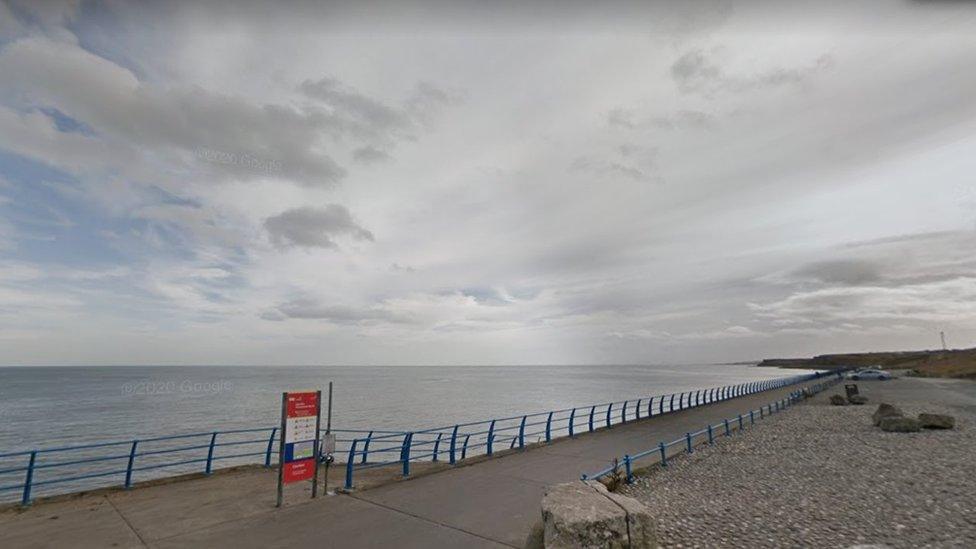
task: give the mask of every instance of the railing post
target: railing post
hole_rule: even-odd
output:
[[[744,425],[742,413],[738,415],[739,430],[741,431],[744,429]]]
[[[403,469],[402,473],[404,477],[410,476],[409,475],[410,452],[412,441],[413,432],[405,434],[401,451],[402,469]]]
[[[686,433],[687,454],[688,453],[689,454],[693,453],[692,442],[692,438],[690,433]]]
[[[731,436],[731,432],[728,419],[724,419],[725,436]]]
[[[659,450],[661,458],[661,466],[666,468],[667,464],[667,460],[666,449],[664,442],[659,442]]]
[[[461,460],[464,460],[466,457],[466,452],[468,445],[469,440],[471,435],[468,433],[465,437],[464,442],[462,447]]]
[[[625,472],[626,474],[625,481],[627,484],[631,484],[633,480],[631,463],[631,459],[629,455],[624,455]]]
[[[212,471],[213,456],[215,444],[218,433],[214,432],[211,437],[209,446],[205,470],[205,475],[210,475]]]
[[[701,405],[702,403],[701,397],[703,391],[699,389],[696,393],[695,398],[695,405],[696,407]]]
[[[364,442],[363,451],[362,453],[361,464],[366,464],[367,462],[369,448],[372,436],[374,432],[370,430]]]
[[[571,412],[568,422],[568,435],[571,439],[574,435],[574,421],[575,413],[576,409],[574,408]]]
[[[661,395],[659,402],[659,415],[663,415],[664,413],[664,405],[665,399],[664,395]]]
[[[435,442],[432,454],[432,462],[438,462],[439,447],[442,437],[442,433],[439,432]]]
[[[266,448],[264,467],[269,469],[271,465],[271,457],[273,446],[274,439],[277,432],[277,426],[271,430],[271,434],[268,441],[267,450]]]
[[[713,428],[712,427],[710,423],[707,427],[708,439],[709,445],[714,444]]]
[[[653,396],[649,398],[649,400],[647,410],[647,417],[652,417],[653,415]]]
[[[456,443],[458,430],[459,426],[455,425],[452,431],[451,439],[450,444],[449,459],[449,463],[453,466],[456,462]]]
[[[520,449],[524,449],[524,436],[526,420],[527,416],[523,416],[520,425],[519,429],[518,442]]]
[[[353,470],[355,462],[356,448],[359,441],[358,439],[353,439],[350,446],[349,454],[346,465],[345,485],[345,489],[350,490],[353,488]]]
[[[639,420],[640,418],[640,414],[642,398],[641,400],[640,398],[635,406],[635,420]]]
[[[490,424],[489,430],[487,434],[486,447],[486,454],[490,456],[493,454],[493,447],[494,431],[496,420],[492,420]]]
[[[593,432],[594,430],[594,417],[596,405],[592,406],[589,415],[589,420],[588,424],[589,432]]]
[[[611,427],[611,415],[612,407],[613,403],[609,403],[606,414],[606,427],[609,428]]]
[[[673,411],[674,411],[674,400],[675,394],[672,394],[670,399],[669,408],[669,413]]]
[[[626,419],[627,405],[628,401],[624,400],[621,413],[621,424],[625,424],[626,423]]]
[[[752,410],[749,411],[750,423],[751,425],[755,423],[754,411]]]
[[[545,438],[547,444],[551,441],[551,426],[553,415],[553,411],[548,414],[545,430]]]
[[[132,482],[133,468],[138,442],[138,440],[134,440],[130,448],[130,451],[127,464],[124,487],[127,489],[131,487]]]
[[[28,465],[23,489],[21,505],[25,507],[31,505],[31,492],[33,480],[33,475],[35,466],[37,451],[35,450],[30,453]]]

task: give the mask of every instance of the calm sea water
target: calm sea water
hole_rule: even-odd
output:
[[[285,390],[326,388],[329,380],[335,383],[333,424],[334,428],[408,430],[655,395],[742,382],[787,377],[797,371],[738,365],[593,366],[267,367],[91,367],[0,368],[0,453],[81,443],[276,425],[280,411],[280,393]]]

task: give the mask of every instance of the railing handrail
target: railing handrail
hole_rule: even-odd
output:
[[[730,422],[738,422],[738,429],[743,429],[743,421],[745,417],[750,417],[750,424],[754,424],[755,412],[762,413],[764,409],[768,409],[770,414],[774,413],[773,405],[776,405],[775,411],[780,411],[798,401],[803,393],[795,390],[786,397],[761,406],[755,410],[751,409],[732,418],[723,418],[716,424],[707,424],[705,428],[697,431],[687,433],[678,439],[668,442],[660,441],[658,445],[634,454],[629,454],[613,459],[610,466],[594,473],[581,475],[581,480],[597,480],[618,470],[622,461],[625,465],[626,471],[625,482],[629,484],[632,480],[631,469],[633,462],[651,455],[660,453],[662,457],[660,461],[662,466],[666,466],[666,457],[663,450],[681,444],[687,444],[687,453],[693,452],[693,440],[704,434],[709,434],[709,443],[713,443],[713,430],[717,427],[725,427],[724,436],[731,436]],[[831,371],[838,376],[813,386],[809,394],[816,394],[841,381],[844,369]],[[810,374],[799,379],[791,384],[822,377],[823,374]]]
[[[554,438],[575,435],[577,428],[589,431],[707,404],[792,383],[804,375],[778,379],[719,386],[542,412],[537,412],[410,431],[380,430],[330,429],[332,433],[347,435],[336,441],[349,443],[347,466],[347,487],[351,489],[352,469],[380,466],[375,462],[368,462],[368,456],[399,452],[400,460],[379,462],[387,464],[402,463],[404,476],[409,475],[409,462],[425,459],[436,461],[447,455],[451,464],[466,459],[469,451],[491,455],[496,451],[525,447],[533,436],[548,443]],[[0,459],[28,457],[28,465],[0,470],[0,476],[25,472],[22,484],[0,485],[0,492],[23,489],[22,504],[30,504],[32,487],[49,485],[124,474],[126,489],[132,485],[133,473],[206,462],[205,473],[210,475],[214,461],[262,456],[266,467],[271,465],[281,434],[278,427],[258,427],[178,434],[34,449],[0,454]],[[124,470],[92,471],[42,480],[34,479],[34,473],[77,465],[112,462],[128,460]],[[128,449],[108,456],[86,456],[49,463],[39,463],[39,458],[56,454],[118,447]],[[138,458],[151,458],[200,450],[206,451],[206,457],[178,456],[176,461],[137,463]],[[215,448],[261,444],[261,451],[242,451],[229,455],[216,455]],[[270,433],[264,437],[242,440],[225,440],[232,435],[244,435],[251,433]],[[188,441],[175,447],[146,447],[147,444],[174,442]],[[380,447],[369,447],[372,441],[380,441]],[[601,417],[598,423],[594,415],[598,409]]]

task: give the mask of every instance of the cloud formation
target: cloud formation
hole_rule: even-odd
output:
[[[700,49],[691,49],[675,60],[670,69],[671,75],[679,90],[685,93],[696,93],[709,96],[722,92],[740,93],[752,90],[799,84],[814,75],[830,68],[833,62],[829,54],[820,55],[808,66],[797,68],[775,67],[751,74],[731,74],[713,59],[714,55],[707,53]]]
[[[279,247],[295,246],[334,249],[338,247],[334,239],[339,236],[350,236],[356,240],[374,241],[374,237],[372,233],[356,223],[346,207],[336,204],[330,204],[323,208],[308,207],[294,208],[268,218],[264,224],[272,242]]]
[[[815,5],[799,19],[788,4],[711,2],[596,5],[528,3],[504,12],[473,2],[435,11],[403,2],[380,18],[359,4],[231,4],[218,1],[195,5],[36,3],[0,3],[0,336],[0,363],[288,363],[626,363],[720,361],[850,350],[931,346],[945,330],[952,342],[976,341],[973,184],[976,111],[974,7],[966,3],[902,3],[879,19],[872,5]]]

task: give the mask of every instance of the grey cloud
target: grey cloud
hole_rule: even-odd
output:
[[[716,124],[717,117],[713,114],[697,110],[689,110],[683,109],[667,115],[658,115],[642,118],[632,109],[614,108],[607,113],[607,122],[611,127],[615,127],[634,130],[643,129],[655,129],[678,130],[691,129],[696,130],[713,128]]]
[[[414,140],[419,130],[430,126],[435,116],[445,107],[459,102],[461,98],[459,94],[441,89],[429,83],[421,82],[404,102],[402,107],[392,107],[367,96],[329,76],[316,81],[306,80],[298,88],[303,94],[329,109],[327,116],[332,120],[337,130],[354,135],[361,139],[380,144],[387,148],[402,140]]]
[[[403,272],[412,273],[416,272],[416,268],[408,265],[402,265],[395,262],[390,265],[390,270],[396,272]]]
[[[874,283],[882,281],[881,266],[875,262],[865,260],[851,259],[849,260],[833,260],[810,263],[794,271],[795,275],[801,278],[809,278],[821,282],[831,284],[858,285]]]
[[[348,325],[367,324],[380,322],[399,323],[410,322],[409,318],[398,314],[381,307],[368,307],[360,308],[341,305],[326,305],[315,299],[302,298],[290,301],[262,314],[261,318],[266,320],[279,321],[287,319],[316,320],[324,320],[335,324]]]
[[[673,63],[670,70],[672,78],[681,91],[687,93],[697,93],[708,96],[720,91],[741,92],[753,89],[770,88],[799,83],[816,73],[829,68],[832,63],[832,58],[826,54],[820,57],[810,66],[792,69],[778,67],[754,75],[730,75],[700,49],[695,49],[685,53]]]
[[[625,164],[617,161],[610,160],[610,161],[597,159],[592,157],[579,157],[573,161],[570,167],[572,171],[606,176],[607,175],[621,175],[634,181],[659,183],[663,181],[660,177],[637,166]]]
[[[331,117],[344,129],[365,138],[381,139],[403,138],[413,127],[412,121],[405,113],[366,96],[330,77],[325,77],[317,81],[305,80],[298,89],[307,96],[320,102],[331,109]]]
[[[456,90],[449,90],[440,88],[428,82],[420,82],[405,103],[405,110],[423,125],[429,126],[437,115],[446,107],[458,104],[464,100],[465,94]]]
[[[715,125],[716,117],[712,114],[701,111],[691,110],[681,110],[673,114],[665,116],[657,116],[650,119],[650,122],[655,126],[664,129],[709,129]]]
[[[903,325],[949,322],[976,313],[973,305],[976,301],[976,261],[971,252],[976,242],[976,234],[959,231],[898,236],[852,243],[828,251],[837,258],[809,262],[791,271],[778,280],[790,287],[790,293],[779,299],[752,303],[748,306],[758,317],[774,325],[792,330],[799,326],[806,332],[814,332],[819,329],[870,330],[898,321]]]
[[[272,162],[279,166],[278,175],[302,185],[317,186],[335,184],[346,172],[318,147],[320,134],[333,128],[329,117],[317,111],[305,111],[282,105],[253,103],[238,97],[217,94],[198,88],[161,88],[141,82],[130,71],[72,45],[53,42],[42,38],[29,38],[7,45],[0,53],[0,72],[19,75],[17,79],[5,82],[0,91],[24,107],[53,107],[92,128],[100,139],[124,148],[135,147],[152,150],[156,153],[181,152],[199,156],[199,150],[220,151],[224,154],[257,159],[261,164]],[[253,169],[252,163],[230,162],[210,162],[197,165],[241,177],[264,177],[267,171]]]
[[[374,164],[389,161],[392,157],[386,152],[375,147],[367,145],[368,146],[360,147],[353,151],[353,157],[355,161],[364,164]]]
[[[374,241],[373,234],[358,224],[346,207],[336,204],[330,204],[324,208],[302,207],[289,210],[267,219],[264,224],[273,244],[281,248],[293,246],[335,249],[337,245],[334,239],[338,236],[350,236],[358,240]]]

